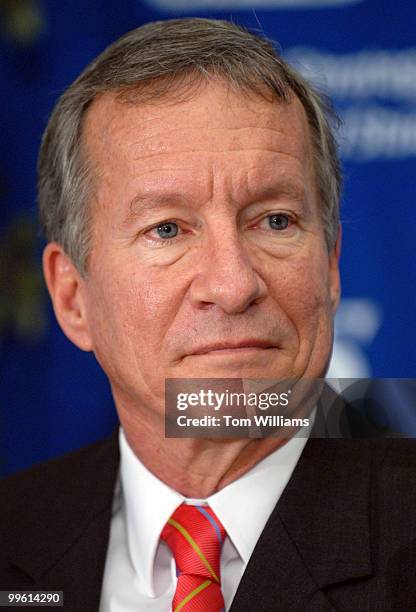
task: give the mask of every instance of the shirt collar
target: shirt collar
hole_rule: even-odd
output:
[[[224,526],[228,536],[246,565],[270,515],[281,495],[299,459],[308,438],[313,420],[308,428],[303,428],[290,440],[257,464],[248,472],[206,500]],[[145,467],[130,447],[121,427],[119,433],[120,455],[120,478],[126,521],[128,548],[132,564],[150,598],[155,596],[153,573],[155,558],[161,532],[167,521],[181,503],[204,503],[204,500],[189,500],[163,482]]]
[[[126,519],[128,547],[133,566],[149,596],[154,598],[153,566],[161,531],[172,514],[185,498],[160,480],[142,464],[129,445],[121,427],[119,432],[120,454],[120,475]]]

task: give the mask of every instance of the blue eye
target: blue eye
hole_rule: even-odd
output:
[[[274,214],[268,216],[269,224],[272,229],[277,230],[283,230],[287,228],[289,224],[289,218],[287,215],[283,214]]]
[[[171,238],[175,237],[178,233],[178,228],[179,230],[177,223],[172,222],[168,222],[160,225],[156,228],[158,234],[160,238],[168,239]]]

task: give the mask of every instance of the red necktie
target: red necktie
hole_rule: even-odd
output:
[[[224,528],[212,510],[208,507],[181,504],[173,514],[162,531],[161,538],[170,548],[175,559],[178,581],[172,604],[172,612],[220,612],[224,610],[224,601],[221,590],[220,575],[220,560],[221,548],[226,536]]]

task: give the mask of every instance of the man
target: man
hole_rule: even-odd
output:
[[[340,294],[338,264],[340,241],[338,214],[340,174],[328,111],[321,97],[277,56],[269,42],[227,22],[193,19],[149,24],[124,36],[93,61],[60,99],[45,132],[39,162],[39,198],[42,222],[49,241],[44,253],[44,273],[59,324],[70,340],[83,350],[93,351],[108,377],[120,420],[120,465],[117,437],[34,469],[3,483],[1,589],[64,590],[64,610],[84,611],[229,610],[416,610],[413,583],[416,529],[412,483],[416,465],[415,447],[409,442],[323,440],[306,438],[182,439],[164,436],[164,387],[166,379],[222,378],[275,379],[324,377],[331,353],[334,315]]]

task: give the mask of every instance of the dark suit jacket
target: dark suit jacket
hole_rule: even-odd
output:
[[[334,611],[355,612],[416,611],[416,440],[386,440],[310,439],[290,481],[264,529],[235,596],[231,612],[275,611],[280,612],[325,612]],[[118,446],[116,434],[104,441],[4,480],[0,486],[0,589],[41,590],[64,590],[64,611],[71,612],[96,612],[98,608],[111,518],[113,493],[118,467]]]

